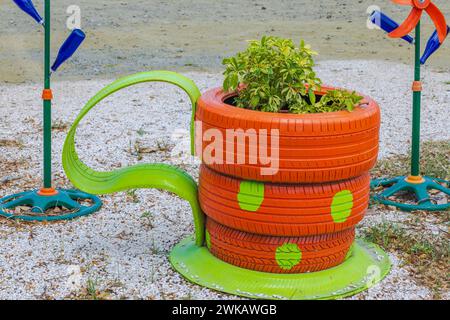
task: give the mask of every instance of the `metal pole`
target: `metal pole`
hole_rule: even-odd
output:
[[[416,89],[413,93],[413,113],[412,136],[412,147],[411,170],[411,176],[420,176],[420,134],[421,112],[421,91]],[[416,27],[415,32],[415,81],[420,82],[421,80],[421,66],[420,62],[421,46],[421,23],[419,22]]]
[[[51,99],[44,99],[43,106],[43,146],[44,178],[43,177],[44,188],[52,188],[52,167],[51,159],[52,155],[51,140]],[[47,91],[51,89],[50,78],[50,57],[51,37],[51,17],[50,0],[45,0],[45,35],[44,72],[44,87]]]

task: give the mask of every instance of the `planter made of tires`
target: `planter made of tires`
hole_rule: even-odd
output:
[[[314,236],[300,237],[275,237],[251,234],[226,227],[208,218],[206,226],[207,230],[207,246],[211,253],[219,259],[233,265],[243,268],[262,272],[277,273],[302,273],[322,271],[339,265],[345,260],[355,239],[355,228],[348,229],[337,233]]]
[[[197,130],[197,136],[211,129],[221,132],[223,138],[223,153],[226,160],[227,152],[227,129],[236,130],[256,130],[257,134],[263,129],[267,130],[269,154],[272,147],[271,140],[271,129],[277,129],[279,138],[278,148],[273,148],[279,152],[279,170],[273,175],[263,175],[260,169],[271,165],[262,164],[260,160],[255,164],[249,161],[248,145],[245,150],[245,154],[239,154],[238,142],[234,137],[228,138],[236,141],[228,141],[234,146],[233,150],[228,150],[228,157],[236,159],[232,163],[206,163],[211,169],[224,174],[248,180],[282,183],[318,183],[342,180],[357,177],[369,171],[376,164],[379,148],[380,109],[377,103],[369,97],[365,97],[362,103],[352,112],[345,111],[315,114],[305,114],[271,113],[238,108],[226,103],[236,93],[225,93],[222,89],[218,88],[206,92],[199,100],[196,115],[196,120],[202,123],[202,131]],[[201,137],[201,147],[198,151],[203,153],[211,142]],[[335,88],[323,87],[322,92],[316,93],[322,95]],[[245,157],[245,162],[241,165],[236,160],[240,156]]]
[[[370,179],[368,172],[356,178],[338,182],[318,184],[277,184],[248,181],[230,177],[218,173],[203,165],[200,170],[199,189],[199,198],[202,210],[209,217],[223,225],[240,231],[269,236],[300,236],[329,234],[355,227],[363,218],[369,203]]]

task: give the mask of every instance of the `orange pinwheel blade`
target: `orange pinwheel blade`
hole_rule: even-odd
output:
[[[428,14],[429,14],[435,25],[439,38],[441,44],[444,42],[447,36],[447,25],[446,20],[444,16],[440,10],[432,3],[430,3],[426,10]]]
[[[418,9],[414,7],[411,12],[410,14],[404,22],[396,29],[390,33],[388,35],[393,38],[400,38],[405,36],[409,34],[417,25],[420,20],[423,10]]]
[[[413,6],[414,5],[413,0],[392,0],[392,2],[393,2],[400,5],[409,5]]]

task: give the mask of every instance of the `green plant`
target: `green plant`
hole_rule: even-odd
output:
[[[140,128],[137,132],[138,135],[142,137],[143,136],[147,133],[146,132],[143,128]]]
[[[279,112],[284,110],[294,113],[315,113],[347,110],[351,111],[362,98],[355,93],[351,93],[343,90],[333,90],[323,96],[316,96],[315,91],[321,90],[321,81],[313,70],[314,64],[313,56],[318,54],[302,41],[297,48],[292,40],[275,37],[264,37],[259,41],[251,41],[246,51],[238,53],[235,57],[224,59],[223,63],[226,67],[223,88],[227,91],[233,91],[238,90],[238,96],[234,99],[237,107],[270,112]]]
[[[93,300],[98,300],[98,295],[97,297],[98,292],[97,287],[97,281],[90,279],[89,280],[88,278],[86,292],[87,290],[87,296],[91,298]]]
[[[311,112],[331,112],[345,109],[348,111],[353,111],[355,107],[363,98],[355,92],[351,92],[343,90],[329,90],[327,94],[322,97],[319,102],[315,103]]]
[[[134,203],[139,203],[139,198],[137,194],[137,190],[135,189],[131,189],[126,191],[127,197]]]
[[[141,218],[152,218],[153,216],[153,214],[151,212],[147,211],[143,213],[142,212]]]

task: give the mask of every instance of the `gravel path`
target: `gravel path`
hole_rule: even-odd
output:
[[[154,190],[139,190],[102,197],[104,206],[100,213],[71,222],[33,225],[0,219],[0,299],[23,298],[27,299],[54,298],[58,299],[81,296],[87,287],[95,287],[108,298],[166,299],[179,298],[202,299],[231,298],[188,283],[170,267],[167,256],[171,248],[184,237],[194,233],[189,205],[167,193]],[[81,158],[96,169],[110,169],[142,162],[161,162],[177,164],[197,178],[198,165],[194,163],[179,163],[187,156],[189,147],[188,128],[190,109],[187,97],[181,91],[164,84],[143,84],[119,92],[99,105],[95,111],[90,113],[80,127],[77,142]],[[375,98],[381,105],[383,112],[383,126],[381,142],[381,156],[408,152],[411,112],[410,85],[412,69],[406,66],[374,61],[326,61],[319,64],[319,74],[326,83],[358,90]],[[8,142],[0,146],[0,196],[38,186],[40,177],[40,128],[41,122],[40,85],[0,85],[0,141]],[[89,98],[110,81],[56,82],[54,86],[55,96],[54,164],[56,183],[60,186],[70,186],[61,168],[59,156],[68,126]],[[448,102],[450,97],[449,74],[426,72],[423,129],[423,139],[450,139]],[[394,263],[394,269],[387,279],[367,293],[356,296],[355,299],[425,299],[431,297],[428,289],[417,285],[395,256],[391,256]],[[221,84],[221,75],[202,73],[188,73],[202,91]],[[378,221],[383,214],[389,220],[402,219],[406,214],[375,211],[368,215],[365,226]]]

